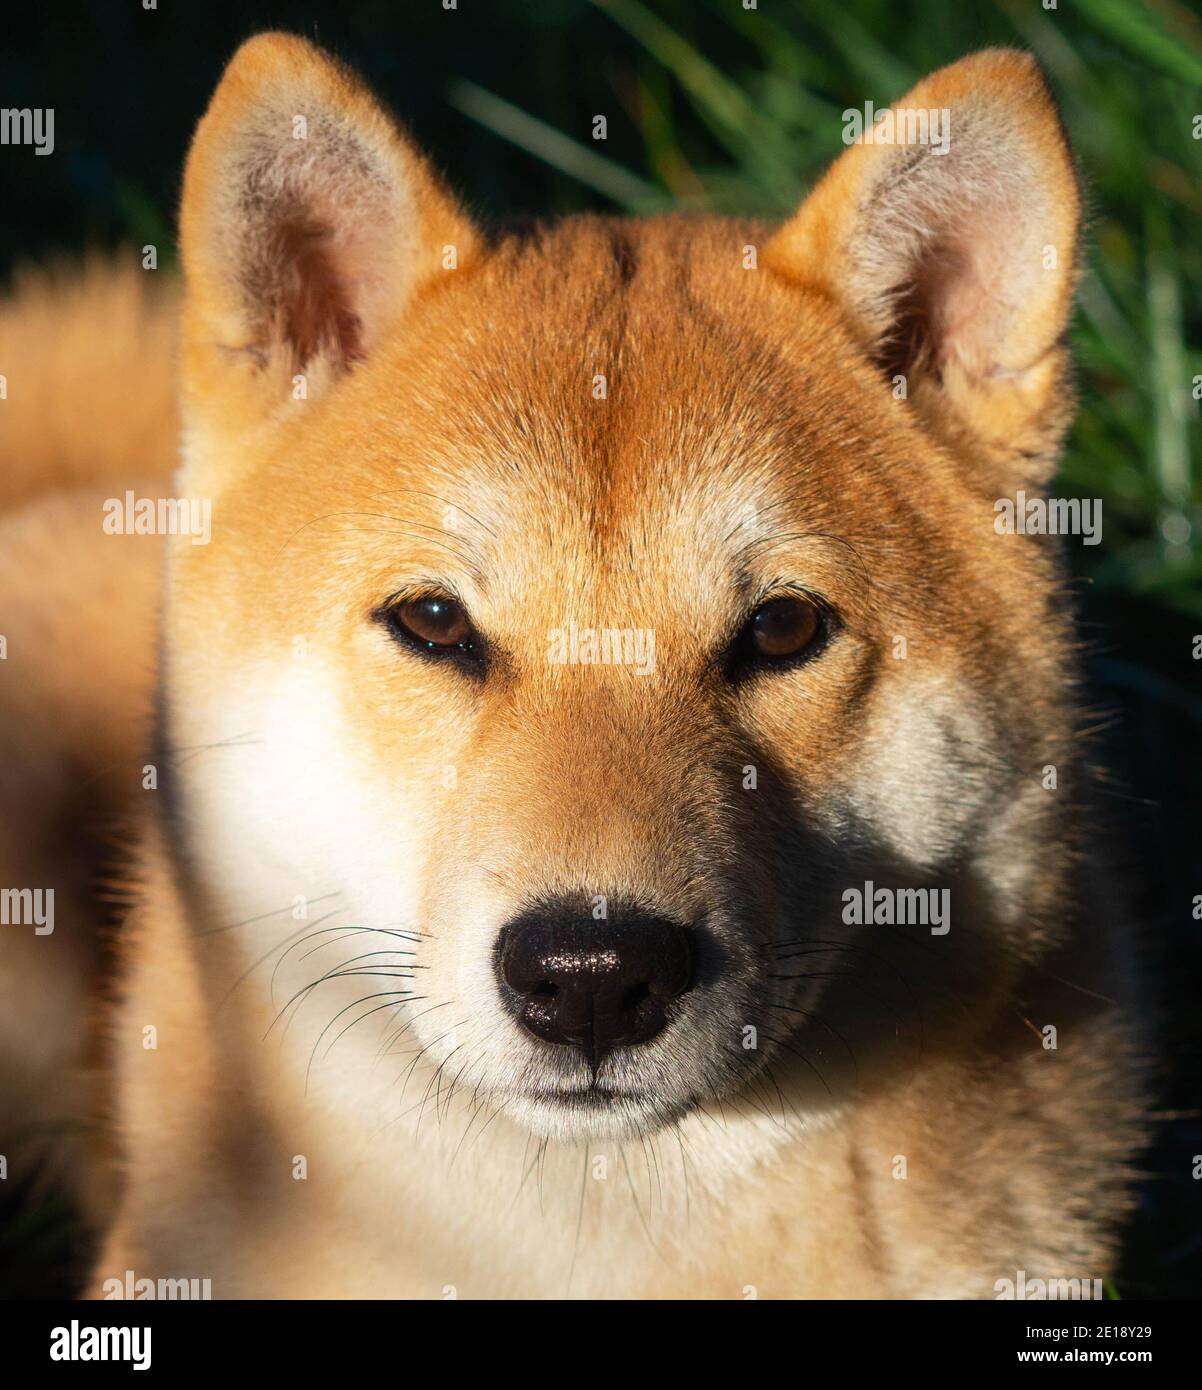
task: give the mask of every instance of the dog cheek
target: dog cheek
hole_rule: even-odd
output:
[[[900,688],[895,681],[879,689],[868,711],[867,728],[858,757],[850,764],[832,806],[841,805],[846,822],[840,829],[866,838],[879,856],[922,874],[937,874],[962,853],[990,798],[991,780],[973,752],[990,747],[990,726],[977,697],[948,677],[911,677]]]

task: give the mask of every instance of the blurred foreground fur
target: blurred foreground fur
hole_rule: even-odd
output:
[[[96,1028],[106,969],[105,922],[119,915],[132,858],[132,817],[149,745],[161,546],[158,537],[129,537],[117,548],[100,528],[103,501],[129,487],[159,492],[177,457],[179,429],[175,387],[178,302],[175,287],[141,271],[132,250],[126,259],[18,272],[0,311],[0,357],[7,367],[8,395],[0,412],[0,625],[7,656],[0,668],[0,886],[55,889],[55,930],[47,936],[6,924],[0,955],[0,1145],[9,1163],[9,1192],[23,1186],[37,1198],[62,1185],[101,1220],[113,1194],[103,1135],[106,1096]]]

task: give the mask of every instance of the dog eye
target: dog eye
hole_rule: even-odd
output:
[[[435,657],[451,657],[474,669],[481,664],[483,643],[462,605],[452,598],[438,594],[401,600],[385,605],[376,615],[398,641],[424,655]]]
[[[819,604],[802,596],[789,595],[767,601],[756,608],[740,633],[731,652],[730,671],[735,675],[741,668],[787,663],[819,649],[829,630],[826,614]]]
[[[393,609],[394,620],[410,636],[431,648],[451,648],[463,646],[471,641],[473,629],[462,607],[454,600],[435,597],[429,597],[404,601]]]
[[[797,655],[809,647],[817,636],[821,626],[821,614],[815,605],[804,599],[793,597],[784,597],[762,604],[753,614],[749,624],[752,646],[758,655],[771,659],[782,659]]]

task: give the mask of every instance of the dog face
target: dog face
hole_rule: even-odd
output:
[[[1057,761],[1064,675],[1054,560],[1031,539],[996,535],[994,499],[1048,478],[1067,413],[1061,333],[1071,294],[1078,206],[1071,170],[1046,89],[1025,57],[986,53],[933,76],[900,106],[952,111],[948,150],[881,145],[853,147],[785,227],[669,218],[635,224],[587,217],[529,235],[484,239],[356,82],[301,40],[264,35],[236,55],[195,140],[184,196],[186,491],[213,497],[213,543],[173,547],[167,603],[167,701],[184,856],[205,888],[220,968],[310,1069],[339,1042],[337,1104],[366,1106],[373,1053],[495,1102],[537,1133],[563,1139],[641,1134],[709,1104],[770,1089],[805,1119],[837,1105],[844,1058],[900,1064],[884,1042],[921,1015],[926,1045],[964,1034],[1045,940],[1053,902],[1044,850],[1057,812],[1040,772]],[[873,924],[848,917],[847,894],[867,885],[951,895],[951,922]]]

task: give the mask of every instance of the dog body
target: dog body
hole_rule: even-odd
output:
[[[484,238],[356,81],[300,40],[263,35],[232,62],[194,143],[184,192],[183,494],[212,501],[212,542],[171,536],[163,617],[158,801],[144,834],[141,902],[122,930],[122,995],[112,1020],[124,1196],[93,1277],[210,1277],[215,1296],[984,1297],[1009,1278],[1108,1275],[1142,1126],[1127,931],[1090,853],[1060,560],[1038,537],[996,535],[994,499],[1048,482],[1069,410],[1063,335],[1075,272],[1078,197],[1063,139],[1038,72],[1020,54],[986,53],[928,79],[907,101],[953,113],[947,153],[868,144],[851,149],[784,228],[724,220],[580,218],[521,237]],[[604,1048],[596,1013],[587,1045],[563,1023],[572,984],[521,983],[513,954],[533,931],[600,972],[620,953],[663,942]],[[442,644],[420,625],[450,615],[460,636]]]

